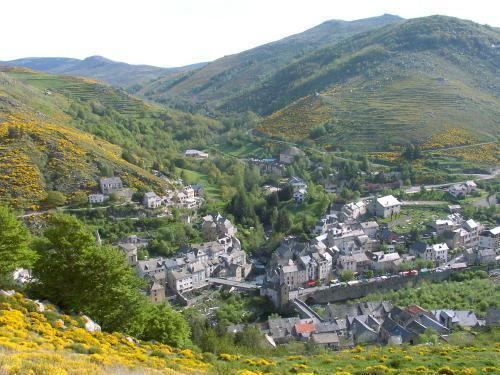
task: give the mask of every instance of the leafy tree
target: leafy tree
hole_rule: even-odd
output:
[[[238,345],[255,350],[264,346],[263,335],[261,331],[255,327],[247,326],[243,330],[235,335],[235,343]]]
[[[117,249],[107,246],[98,246],[92,234],[74,217],[63,215],[56,215],[50,219],[50,225],[44,233],[44,237],[35,241],[35,248],[40,255],[32,270],[37,281],[34,285],[34,289],[37,293],[62,307],[75,311],[82,311],[88,314],[98,321],[107,330],[126,330],[130,328],[129,321],[137,312],[141,299],[138,289],[141,283],[126,264],[122,255]]]
[[[23,225],[8,208],[0,205],[0,273],[1,281],[9,277],[11,272],[20,267],[29,267],[35,259],[36,254],[29,249],[30,238],[29,233]]]
[[[45,202],[48,206],[53,207],[61,206],[65,204],[66,203],[66,199],[63,193],[56,191],[49,191],[45,200]]]
[[[349,270],[344,270],[340,275],[339,279],[341,280],[339,281],[346,282],[351,281],[354,279],[354,275],[353,271]]]
[[[186,321],[180,314],[176,312],[169,306],[164,304],[158,305],[149,305],[147,315],[145,327],[141,338],[148,340],[157,340],[167,344],[179,347],[184,346],[189,343],[188,339],[190,335],[190,329]]]
[[[37,281],[32,285],[32,291],[39,296],[47,299],[68,310],[87,314],[97,321],[105,330],[129,333],[145,339],[153,339],[173,345],[183,345],[187,343],[189,332],[186,323],[179,314],[167,307],[154,307],[144,298],[139,289],[143,283],[126,263],[123,254],[118,250],[109,246],[98,246],[92,234],[76,218],[65,215],[55,215],[50,220],[50,225],[44,233],[43,238],[38,239],[34,246],[40,256],[33,267],[33,274]]]
[[[71,204],[77,206],[86,205],[84,204],[88,203],[88,199],[87,194],[83,191],[76,191],[71,198]]]

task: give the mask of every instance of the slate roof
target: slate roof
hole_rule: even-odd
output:
[[[329,344],[338,344],[339,342],[339,338],[337,334],[335,333],[327,332],[323,332],[325,333],[313,333],[312,335],[312,339],[315,343],[320,344],[328,345]]]

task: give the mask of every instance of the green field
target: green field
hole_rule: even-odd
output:
[[[179,175],[184,174],[186,181],[183,182],[186,184],[199,184],[203,185],[204,190],[206,198],[220,201],[222,199],[221,192],[219,187],[210,183],[207,175],[199,172],[187,169],[180,168],[176,168],[176,170]]]

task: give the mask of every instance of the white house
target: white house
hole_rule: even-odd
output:
[[[152,192],[148,192],[144,194],[143,199],[143,203],[146,208],[150,208],[153,209],[158,207],[161,206],[162,201],[161,199],[156,193]]]
[[[387,195],[389,196],[380,197],[375,200],[374,205],[374,212],[376,216],[382,217],[386,218],[399,213],[401,209],[401,202],[392,195]]]
[[[441,243],[437,244],[433,244],[432,246],[431,255],[431,260],[432,260],[438,264],[445,263],[448,259],[448,251],[449,249],[446,243]]]
[[[424,259],[433,261],[438,264],[441,264],[446,262],[448,258],[448,252],[449,248],[446,243],[442,243],[430,245],[420,241],[413,244],[410,248],[410,254],[411,254]]]
[[[108,197],[102,194],[90,194],[88,197],[88,199],[89,203],[93,204],[97,204],[102,203],[106,200],[108,199]]]
[[[195,149],[189,149],[185,151],[184,155],[187,157],[195,158],[200,159],[207,159],[209,156],[209,154]]]

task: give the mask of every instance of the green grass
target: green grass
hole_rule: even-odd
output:
[[[497,350],[494,345],[499,339],[499,330],[495,329],[459,342],[453,337],[454,346],[441,342],[434,345],[399,346],[383,347],[374,346],[362,347],[358,346],[353,349],[334,352],[326,350],[312,349],[304,354],[304,346],[300,343],[294,343],[283,346],[275,350],[269,350],[268,354],[260,356],[226,357],[227,361],[214,363],[215,368],[209,374],[238,374],[245,369],[253,372],[241,373],[250,375],[263,373],[278,374],[311,374],[322,375],[339,374],[368,375],[391,374],[448,374],[452,375],[481,374],[491,374],[498,373],[498,367]],[[273,355],[273,351],[282,355]]]
[[[181,175],[182,172],[186,178],[185,183],[194,184],[199,184],[203,185],[204,191],[206,198],[217,200],[221,200],[222,198],[220,187],[212,184],[208,181],[208,175],[195,171],[187,169],[180,168],[176,168],[178,174]]]
[[[257,158],[263,158],[263,155],[266,155],[266,151],[261,147],[255,144],[249,142],[239,147],[236,147],[228,145],[214,145],[214,147],[224,153],[235,157],[242,158],[248,158],[252,157]]]
[[[442,218],[449,214],[446,202],[441,207],[440,205],[434,206],[403,206],[401,209],[401,213],[399,217],[394,220],[407,217],[410,220],[404,220],[404,222],[391,227],[393,231],[400,234],[409,233],[414,227],[421,230],[425,229],[425,224],[436,219]],[[392,221],[389,218],[379,220],[379,223],[388,223]]]
[[[489,308],[498,308],[500,299],[500,286],[496,285],[493,280],[487,279],[474,279],[463,281],[446,281],[438,283],[421,283],[416,287],[405,288],[397,291],[370,294],[362,299],[364,301],[372,301],[383,300],[390,301],[394,304],[400,306],[406,306],[414,304],[418,305],[426,309],[437,309],[444,308],[460,310],[471,310],[480,316],[484,316]]]

